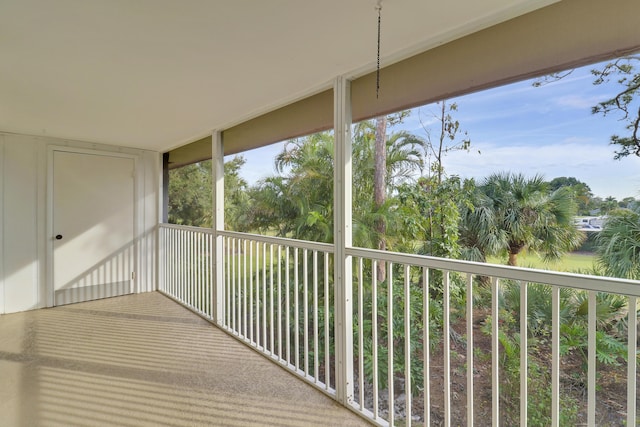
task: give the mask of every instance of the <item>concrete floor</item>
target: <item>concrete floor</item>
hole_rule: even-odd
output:
[[[0,426],[196,426],[212,425],[245,426],[255,425],[320,426],[353,426],[370,424],[325,395],[246,347],[181,306],[158,293],[146,293],[0,316]]]

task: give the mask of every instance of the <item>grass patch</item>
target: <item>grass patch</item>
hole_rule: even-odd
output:
[[[518,266],[522,267],[565,272],[583,272],[592,270],[596,260],[595,254],[591,253],[568,253],[559,260],[555,262],[546,262],[538,255],[530,253],[524,253],[518,256]],[[489,257],[487,262],[494,264],[507,265],[507,256],[504,257]]]

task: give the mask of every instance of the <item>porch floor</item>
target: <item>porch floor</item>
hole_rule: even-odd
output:
[[[159,426],[227,425],[232,426],[265,425],[369,425],[366,421],[307,384],[246,347],[196,315],[159,293],[146,293],[0,316],[0,423],[4,426],[78,426],[82,425]]]

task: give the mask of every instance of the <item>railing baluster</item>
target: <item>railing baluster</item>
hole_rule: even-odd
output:
[[[256,277],[255,281],[256,293],[255,302],[256,300],[255,319],[256,324],[255,331],[255,338],[256,346],[259,348],[262,342],[261,337],[261,296],[260,287],[261,283],[260,276],[260,257],[261,255],[260,244],[256,241],[255,264]]]
[[[528,386],[528,315],[528,282],[519,282],[520,290],[520,425],[523,427],[527,427],[528,417]]]
[[[596,425],[596,415],[595,411],[596,407],[596,293],[592,291],[589,291],[588,298],[588,414],[587,421],[588,425],[592,427]]]
[[[467,274],[466,305],[466,318],[467,340],[467,424],[469,426],[473,426],[474,420],[474,383],[473,379],[474,373],[473,342],[474,344],[473,335],[473,274]]]
[[[182,256],[182,244],[181,246],[182,235],[177,233],[177,229],[174,238],[174,247],[176,255],[176,260],[174,264],[174,276],[173,283],[174,291],[173,295],[181,302],[182,290],[179,285],[179,281],[182,273],[182,265],[183,261]]]
[[[559,378],[560,366],[560,288],[556,286],[552,286],[552,327],[551,331],[552,343],[552,370],[551,374],[552,380],[552,390],[551,388],[552,404],[551,410],[552,418],[552,427],[559,427],[559,418],[560,382]]]
[[[269,291],[270,295],[269,302],[270,307],[269,322],[270,351],[272,355],[275,353],[274,330],[275,329],[274,322],[274,286],[275,288],[273,271],[274,269],[274,257],[273,244],[270,244],[269,247]]]
[[[393,330],[393,274],[392,276],[393,263],[389,262],[387,264],[387,285],[388,292],[387,297],[387,351],[388,355],[387,362],[388,363],[387,370],[388,376],[387,380],[388,390],[388,404],[389,408],[388,419],[389,425],[393,426],[394,424],[395,410],[394,399],[394,373]]]
[[[282,246],[278,244],[277,257],[277,321],[278,359],[281,360],[283,359],[282,354]]]
[[[174,291],[172,287],[173,283],[172,276],[172,271],[174,263],[176,258],[174,250],[172,235],[173,230],[168,230],[168,229],[163,232],[164,243],[162,247],[164,248],[164,259],[165,265],[164,284],[165,288],[169,293],[171,295],[175,295]]]
[[[365,409],[364,394],[364,359],[363,342],[364,344],[363,335],[364,331],[363,324],[363,280],[364,282],[363,273],[363,258],[357,258],[358,266],[357,270],[358,274],[357,292],[358,302],[358,376],[359,392],[358,394],[359,398],[360,410]]]
[[[203,234],[198,232],[197,239],[197,254],[196,254],[198,262],[197,277],[198,277],[197,288],[197,296],[198,306],[200,313],[205,314],[206,310],[203,301],[203,286],[204,280],[203,276],[204,270],[203,243]]]
[[[190,242],[191,238],[191,232],[187,232],[184,239],[185,269],[185,274],[186,282],[184,298],[183,302],[188,306],[193,307],[191,303],[192,272],[191,261],[191,246]]]
[[[378,358],[378,328],[377,319],[378,315],[377,298],[377,261],[372,259],[372,287],[372,348],[373,370],[373,410],[374,420],[377,420],[379,416],[379,381]]]
[[[295,288],[294,301],[294,315],[295,331],[294,340],[295,360],[295,364],[296,370],[300,370],[300,363],[299,359],[300,351],[299,340],[300,336],[299,323],[299,267],[298,269],[299,261],[299,249],[295,247],[294,254],[294,284]]]
[[[236,297],[237,305],[237,331],[236,331],[239,336],[242,336],[242,329],[243,307],[243,299],[242,284],[243,280],[242,269],[243,258],[242,249],[242,243],[243,239],[238,239],[237,251],[236,255],[237,273],[237,299]]]
[[[237,256],[236,247],[236,243],[237,239],[234,238],[232,241],[231,260],[231,296],[230,294],[232,312],[231,316],[232,322],[232,329],[235,335],[237,333],[236,318],[237,302],[237,291],[236,268]]]
[[[192,247],[191,242],[193,233],[188,230],[185,234],[185,277],[186,281],[184,301],[183,301],[188,307],[193,307],[191,299],[193,282],[192,277],[193,268],[192,267]]]
[[[325,386],[326,390],[330,389],[331,368],[330,363],[330,349],[331,333],[329,329],[329,320],[330,313],[329,300],[329,253],[325,251],[324,256],[325,261],[324,264],[324,322],[325,356]]]
[[[172,271],[173,267],[176,257],[173,244],[172,233],[175,230],[169,229],[165,229],[163,234],[164,238],[164,243],[162,247],[164,250],[164,259],[165,267],[164,282],[165,290],[167,290],[170,295],[175,295],[173,288],[173,280]]]
[[[231,326],[231,305],[232,301],[231,284],[231,264],[232,260],[231,255],[231,238],[225,238],[226,259],[224,263],[225,279],[226,284],[225,289],[225,296],[224,298],[226,306],[225,319],[225,326],[228,330]]]
[[[411,371],[411,333],[410,300],[410,266],[405,263],[404,268],[404,331],[405,337],[404,341],[405,361],[405,424],[407,427],[411,427],[412,419],[412,394]]]
[[[243,241],[243,251],[242,255],[243,265],[243,336],[246,340],[248,336],[248,324],[250,320],[247,314],[248,305],[247,284],[247,247],[247,241],[245,238]]]
[[[192,308],[197,309],[195,298],[195,285],[196,281],[195,268],[195,252],[194,254],[195,233],[190,231],[189,236],[189,247],[188,251],[189,257],[189,265],[190,283],[190,287],[189,304]]]
[[[499,306],[498,302],[499,294],[499,279],[494,277],[492,280],[492,307],[491,311],[492,315],[492,321],[491,325],[492,337],[491,339],[492,343],[492,427],[499,427],[500,423],[500,415],[499,410],[500,406],[499,401],[500,396],[499,393]]]
[[[174,278],[175,276],[176,259],[178,259],[176,247],[175,242],[173,236],[176,230],[167,230],[166,239],[167,237],[165,248],[165,256],[170,258],[167,261],[167,270],[168,270],[166,279],[167,281],[166,285],[168,290],[171,295],[176,296],[176,291],[173,285],[175,282]]]
[[[255,284],[254,275],[253,264],[254,254],[253,250],[254,246],[254,242],[252,240],[249,244],[249,320],[248,318],[249,326],[249,341],[255,344],[254,337],[254,328],[255,324],[254,317],[254,288]]]
[[[208,310],[207,313],[210,319],[213,320],[212,297],[213,288],[214,284],[212,278],[212,272],[211,268],[212,264],[211,259],[213,257],[212,246],[213,235],[208,233],[205,240],[206,244],[206,250],[207,258],[205,263],[206,273],[206,296],[207,306]]]
[[[185,303],[186,303],[188,295],[188,261],[187,246],[186,241],[187,237],[186,233],[181,236],[181,272],[181,277],[185,282],[185,286],[181,286],[181,291],[180,300]]]
[[[422,278],[423,286],[423,356],[423,371],[424,409],[423,420],[424,418],[424,426],[431,426],[430,417],[430,342],[429,338],[430,332],[430,313],[429,306],[430,302],[429,297],[429,269],[423,266],[423,274]]]
[[[267,291],[267,245],[265,242],[262,247],[262,310],[262,347],[265,352],[268,351],[267,340],[267,306],[268,302]]]
[[[192,230],[192,232],[188,233],[189,237],[188,239],[189,249],[188,247],[189,267],[190,282],[189,291],[189,305],[192,309],[197,311],[196,298],[195,299],[196,288],[195,283],[196,285],[195,262],[196,264],[195,255],[195,234]]]
[[[182,266],[183,262],[182,253],[182,234],[178,234],[177,229],[174,238],[174,246],[176,254],[176,260],[174,264],[174,278],[173,283],[174,287],[174,291],[173,295],[180,301],[182,301],[182,290],[180,286],[180,279],[182,276]]]
[[[637,393],[636,388],[637,386],[636,381],[637,369],[636,365],[637,357],[637,297],[628,297],[628,320],[627,325],[628,333],[627,342],[628,348],[627,391],[627,426],[633,426],[636,422],[636,403]]]
[[[318,268],[317,251],[315,250],[312,252],[313,256],[313,270],[315,274],[313,276],[313,331],[314,371],[314,377],[316,383],[318,381],[319,373],[319,364],[318,331]]]
[[[182,233],[177,236],[178,254],[178,261],[176,271],[176,295],[179,301],[184,301],[184,286],[179,286],[184,280],[185,275],[184,266],[184,234]]]
[[[451,367],[450,360],[450,349],[451,345],[450,328],[450,275],[449,271],[443,271],[443,332],[444,370],[443,374],[444,390],[444,423],[447,427],[451,425],[451,378],[450,371]]]
[[[198,232],[195,237],[196,237],[196,249],[195,253],[196,261],[196,272],[195,272],[197,280],[196,281],[196,301],[199,313],[201,314],[205,314],[203,303],[202,295],[203,289],[202,290],[204,268],[203,263],[203,251],[202,247],[203,235],[202,233]]]
[[[196,237],[197,237],[195,232],[190,232],[190,244],[189,251],[190,261],[191,287],[190,305],[197,311],[198,307],[196,295],[197,295],[197,273],[196,268],[197,264],[196,251]]]
[[[308,345],[308,330],[309,326],[308,317],[308,253],[307,249],[303,249],[303,300],[304,304],[303,309],[303,336],[304,342],[303,344],[304,348],[303,352],[304,370],[305,376],[308,376],[309,370]]]
[[[290,247],[286,245],[285,250],[285,306],[286,310],[285,315],[285,323],[286,345],[286,359],[287,365],[291,364],[291,339],[290,316],[291,312],[290,305]]]

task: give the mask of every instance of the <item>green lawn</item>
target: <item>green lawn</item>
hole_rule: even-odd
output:
[[[596,259],[595,255],[591,253],[571,253],[567,254],[559,261],[552,263],[547,263],[538,255],[528,253],[524,253],[518,256],[518,266],[532,268],[568,272],[587,272],[591,271]],[[487,262],[492,263],[505,265],[507,262],[507,258],[490,257]]]

